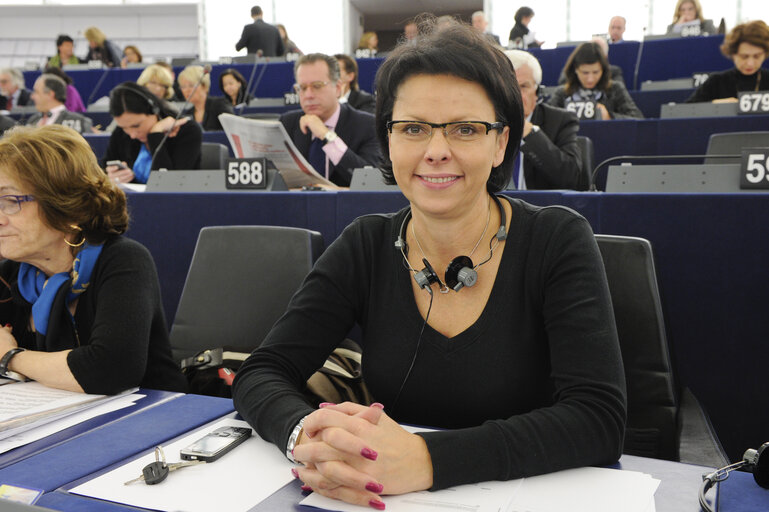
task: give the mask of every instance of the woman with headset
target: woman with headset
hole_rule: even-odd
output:
[[[457,25],[422,35],[416,44],[397,46],[378,71],[376,132],[387,161],[383,174],[388,183],[397,183],[410,205],[395,214],[368,215],[355,220],[324,253],[268,336],[243,364],[234,382],[234,405],[263,438],[276,444],[297,466],[291,471],[309,489],[333,498],[382,510],[382,496],[491,480],[507,480],[575,467],[615,462],[621,453],[625,419],[624,375],[606,278],[591,228],[583,217],[563,207],[542,208],[496,194],[507,185],[523,131],[523,105],[510,59],[467,26]],[[307,404],[302,395],[305,382],[357,322],[362,328],[363,378],[376,403],[369,406],[354,404]],[[439,430],[412,434],[398,424],[424,425]]]
[[[119,183],[146,183],[151,169],[191,170],[200,168],[202,133],[200,125],[186,117],[175,118],[177,113],[163,100],[159,99],[146,88],[131,82],[125,82],[112,90],[110,97],[110,112],[118,127],[112,132],[104,158],[106,165],[105,169],[112,180]]]

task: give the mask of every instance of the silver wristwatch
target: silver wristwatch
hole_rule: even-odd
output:
[[[332,142],[337,139],[338,135],[332,130],[329,130],[324,137],[324,142],[328,143]]]
[[[296,445],[300,435],[303,429],[303,425],[305,420],[307,416],[303,417],[300,420],[294,428],[288,440],[286,448],[286,456],[291,462],[295,463],[297,462],[294,458],[293,453],[292,453]]]

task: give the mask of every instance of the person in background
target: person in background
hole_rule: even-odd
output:
[[[356,109],[374,114],[375,108],[375,100],[373,96],[365,91],[360,90],[358,82],[358,69],[357,62],[350,56],[343,54],[337,54],[333,56],[338,60],[340,72],[341,94],[339,98],[339,103],[346,103]]]
[[[568,108],[568,103],[583,102],[593,102],[595,106],[595,119],[602,120],[629,118],[643,119],[643,115],[633,101],[624,85],[620,82],[611,80],[611,72],[607,58],[599,45],[593,42],[587,42],[579,45],[571,54],[564,67],[564,73],[566,77],[566,83],[555,91],[548,101],[549,104],[561,108]]]
[[[284,55],[286,51],[278,29],[263,21],[263,12],[260,6],[254,6],[251,10],[251,16],[254,21],[250,24],[244,26],[240,40],[235,45],[236,51],[246,48],[248,54],[254,54],[266,57],[271,57]]]
[[[17,125],[16,121],[12,118],[5,115],[0,114],[0,137],[8,130]]]
[[[194,120],[200,124],[204,131],[223,131],[222,126],[218,118],[219,114],[227,113],[234,114],[234,110],[229,100],[225,98],[209,96],[210,86],[210,74],[205,74],[203,66],[192,65],[185,68],[179,75],[178,80],[180,88],[186,100],[191,104],[193,109],[192,113]],[[199,82],[199,87],[195,87]]]
[[[73,65],[78,64],[81,62],[79,58],[74,55],[74,41],[69,35],[58,35],[56,42],[57,53],[48,60],[47,67],[61,67],[64,65]]]
[[[122,53],[119,47],[114,43],[106,38],[105,34],[101,30],[96,27],[89,27],[84,31],[84,35],[89,43],[89,52],[84,60],[88,62],[96,60],[101,61],[106,67],[119,67],[121,63]]]
[[[121,67],[124,68],[128,67],[129,64],[137,64],[143,62],[143,57],[137,46],[129,45],[124,48],[124,56],[121,61]]]
[[[449,15],[443,15],[436,18],[435,23],[435,30],[440,30],[460,24],[456,17]]]
[[[9,111],[16,107],[26,106],[32,104],[31,92],[25,86],[25,82],[24,77],[21,71],[15,68],[0,68],[0,109]]]
[[[36,80],[33,88],[32,99],[38,113],[32,116],[25,123],[32,126],[41,126],[57,124],[71,128],[82,134],[92,132],[92,119],[81,114],[68,111],[65,105],[67,98],[67,83],[57,75],[44,73]]]
[[[623,70],[618,66],[609,64],[611,80],[624,83]],[[604,37],[594,37],[590,40],[599,46],[608,60],[609,54],[609,44]],[[558,84],[561,85],[566,82],[565,70],[562,71],[559,77]]]
[[[689,31],[689,35],[714,35],[717,31],[712,21],[704,18],[699,0],[678,0],[675,9],[673,21],[667,28],[666,36],[676,36],[683,35],[684,31]]]
[[[490,42],[500,45],[501,44],[498,36],[487,31],[488,27],[488,22],[483,11],[477,11],[472,14],[471,23],[472,27],[480,33],[484,35],[489,38]]]
[[[742,91],[756,91],[769,89],[769,70],[761,68],[762,64],[769,55],[769,28],[766,23],[760,20],[757,20],[735,26],[725,37],[720,49],[722,54],[734,62],[735,68],[726,71],[711,73],[707,80],[685,101],[690,102],[712,102],[717,103],[738,102],[738,93]]]
[[[146,67],[142,72],[136,82],[138,84],[145,87],[154,95],[158,98],[164,100],[171,100],[174,95],[174,81],[172,73],[165,66],[158,64],[153,64]]]
[[[608,30],[608,36],[609,38],[608,43],[611,44],[622,42],[626,26],[626,21],[624,17],[620,16],[615,16],[611,18]]]
[[[363,33],[360,39],[358,44],[357,49],[370,50],[373,54],[378,51],[378,38],[376,32],[368,31]]]
[[[288,38],[286,27],[282,24],[275,24],[278,30],[282,41],[283,41],[284,49],[285,50],[284,55],[290,53],[297,54],[301,56],[303,53],[289,37]]]
[[[117,126],[111,135],[103,160],[106,172],[112,180],[118,183],[146,183],[151,169],[188,170],[200,168],[201,154],[202,132],[199,124],[186,117],[175,120],[176,113],[164,100],[160,100],[146,88],[132,82],[124,82],[112,90],[110,96],[110,113],[113,117]],[[105,164],[112,161],[120,161],[121,165]],[[166,134],[169,135],[161,147],[160,145]]]
[[[248,83],[241,73],[234,69],[230,68],[222,72],[219,77],[219,84],[220,88],[225,95],[225,98],[230,102],[233,107],[244,104],[246,105],[255,98],[247,92]]]
[[[514,16],[515,24],[510,33],[508,47],[511,48],[519,48],[523,49],[540,47],[544,42],[537,41],[535,35],[528,27],[534,15],[534,10],[525,6],[518,9]]]
[[[398,45],[377,72],[377,136],[386,159],[382,178],[399,187],[409,205],[396,213],[363,216],[352,222],[320,257],[278,322],[239,369],[232,388],[235,407],[265,441],[271,442],[296,465],[291,470],[307,491],[378,510],[386,509],[381,497],[494,480],[504,481],[584,466],[612,464],[622,452],[626,413],[625,378],[609,291],[600,253],[587,219],[562,206],[541,208],[498,194],[508,182],[523,130],[523,107],[512,65],[504,54],[466,24],[429,33],[427,28],[415,46]],[[377,402],[368,407],[351,403],[310,405],[301,393],[306,381],[357,322],[361,326],[365,384]],[[477,281],[456,291],[448,264],[459,254],[470,254],[476,245]],[[412,434],[399,424],[423,425],[437,430]],[[429,280],[413,277],[431,261]]]
[[[173,91],[173,94],[169,101],[180,102],[184,102],[185,100],[178,83],[176,80],[176,75],[174,69],[167,61],[156,61],[155,65],[161,66],[166,69],[169,73],[172,79],[173,83],[172,87]]]
[[[379,165],[380,154],[374,130],[374,116],[340,103],[341,86],[338,60],[322,53],[305,54],[297,60],[294,67],[295,81],[294,89],[299,96],[301,109],[284,113],[280,120],[297,148],[319,174],[338,186],[349,187],[353,169]]]
[[[50,125],[38,128],[22,127],[11,130],[0,141],[0,256],[5,259],[0,264],[0,325],[0,353],[6,363],[1,373],[17,379],[29,378],[49,387],[93,394],[113,394],[135,387],[186,392],[186,380],[173,360],[162,306],[159,283],[152,257],[145,247],[123,235],[129,222],[125,194],[102,172],[88,143],[74,131],[62,126]]]
[[[407,44],[411,44],[415,43],[419,35],[419,30],[416,21],[411,20],[406,23],[404,27],[403,38]]]
[[[66,100],[64,104],[67,111],[74,112],[86,112],[86,108],[83,102],[78,90],[74,87],[74,83],[71,77],[58,67],[47,67],[43,73],[56,75],[66,82]]]
[[[505,53],[513,65],[520,90],[523,106],[524,125],[521,143],[520,154],[513,167],[512,185],[517,189],[563,189],[586,190],[589,185],[581,179],[582,160],[577,141],[579,126],[577,117],[572,112],[542,103],[538,92],[542,79],[542,71],[539,62],[531,53],[521,50],[507,50]]]

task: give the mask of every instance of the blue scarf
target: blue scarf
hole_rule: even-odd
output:
[[[54,300],[60,288],[71,280],[73,281],[66,299],[68,305],[87,289],[93,269],[104,246],[100,245],[93,246],[86,243],[75,259],[72,273],[62,272],[47,278],[44,272],[27,263],[21,263],[19,270],[18,279],[19,290],[25,300],[32,304],[32,312],[36,331],[44,335],[46,334]]]
[[[135,180],[139,183],[143,184],[147,182],[150,172],[150,166],[152,162],[152,158],[150,153],[146,146],[142,144],[138,155],[133,165],[133,171],[135,175]]]

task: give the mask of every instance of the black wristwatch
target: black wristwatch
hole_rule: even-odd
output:
[[[25,351],[26,349],[20,347],[16,347],[7,351],[0,360],[0,376],[14,379],[19,381],[19,375],[15,372],[11,372],[8,370],[8,366],[12,358],[19,353]]]

